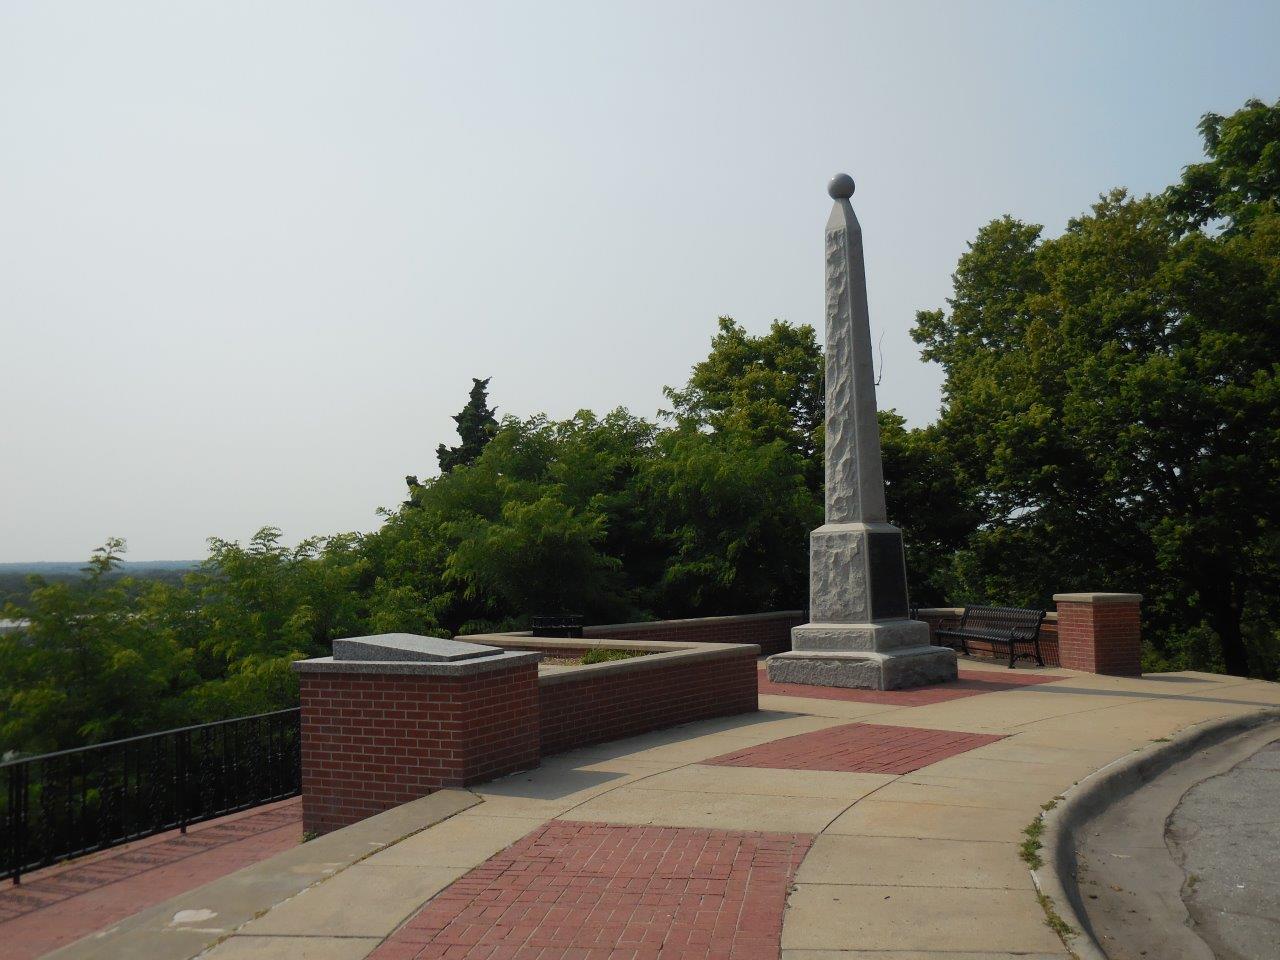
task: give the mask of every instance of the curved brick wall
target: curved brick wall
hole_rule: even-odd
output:
[[[701,719],[758,710],[756,653],[749,649],[738,656],[678,664],[656,669],[593,673],[581,670],[545,676],[540,679],[541,735],[542,753],[547,755]]]

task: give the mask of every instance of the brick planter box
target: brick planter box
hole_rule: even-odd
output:
[[[640,651],[645,656],[584,666],[544,668],[539,677],[540,737],[543,756],[584,746],[703,719],[758,710],[757,660],[760,648],[753,644],[604,640],[591,642],[537,638],[524,634],[467,636],[468,641],[559,656],[577,656],[591,647]]]
[[[533,638],[526,633],[462,637],[455,643],[401,635],[334,642],[363,652],[359,657],[394,656],[396,644],[458,650],[452,663],[320,658],[294,663],[301,686],[303,810],[305,831],[325,833],[446,787],[466,786],[539,765],[541,756],[701,719],[758,710],[756,661],[761,649],[755,644]],[[542,654],[577,655],[590,648],[636,649],[646,656],[583,666],[538,668]]]
[[[295,663],[300,679],[301,707],[303,830],[323,834],[446,787],[460,787],[535,766],[539,763],[537,654],[506,654],[489,662],[425,663],[344,662],[326,658]]]

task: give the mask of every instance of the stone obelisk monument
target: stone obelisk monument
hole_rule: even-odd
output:
[[[930,645],[928,624],[910,619],[901,531],[887,522],[861,230],[850,202],[855,183],[846,173],[832,178],[828,190],[835,203],[826,227],[826,385],[825,524],[811,533],[810,622],[792,629],[792,651],[768,659],[768,674],[772,681],[843,687],[894,689],[957,679],[956,655],[952,650]]]

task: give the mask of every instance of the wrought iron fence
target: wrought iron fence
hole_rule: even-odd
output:
[[[86,747],[0,763],[0,843],[0,877],[18,882],[23,873],[78,856],[192,824],[297,795],[301,785],[300,740],[300,709],[292,709],[183,728]]]

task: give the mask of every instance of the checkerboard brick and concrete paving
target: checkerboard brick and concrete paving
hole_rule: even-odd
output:
[[[561,960],[571,956],[615,960],[681,960],[689,958],[724,960],[769,960],[778,956],[784,907],[789,885],[813,838],[807,835],[658,827],[630,827],[554,820],[452,883],[372,954],[372,960]]]
[[[1001,739],[999,735],[958,733],[951,731],[861,723],[853,723],[786,738],[709,759],[707,763],[712,765],[795,770],[816,770],[855,773],[905,774]]]
[[[991,691],[922,700],[919,691],[836,698],[761,687],[760,712],[715,719],[585,747],[543,760],[542,767],[470,788],[478,803],[353,862],[334,864],[326,878],[288,899],[244,901],[241,921],[203,920],[207,960],[297,958],[340,960],[395,956],[395,945],[433,946],[445,960],[470,956],[475,944],[444,944],[428,934],[448,912],[469,909],[503,893],[495,878],[522,876],[525,864],[544,864],[536,875],[567,887],[585,881],[594,839],[653,829],[657,836],[735,836],[744,846],[767,836],[814,837],[789,884],[778,942],[767,952],[781,960],[1006,960],[1011,957],[1066,960],[1067,950],[1045,922],[1029,873],[1017,855],[1022,830],[1048,801],[1097,768],[1197,723],[1280,705],[1280,685],[1197,673],[1129,677],[1083,674],[1061,669],[1017,670],[965,662],[968,683]],[[916,730],[900,735],[911,750],[941,731],[970,747],[902,773],[733,766],[711,761],[796,738],[822,744],[857,726]],[[555,915],[556,945],[523,944],[523,960],[625,960],[638,946],[564,946],[596,925],[568,913]],[[155,960],[195,955],[170,949],[168,936],[138,937],[130,919],[108,936],[76,944],[57,955],[63,960],[120,956],[111,946],[133,933],[127,956]],[[224,880],[184,896],[184,907],[226,902]],[[720,957],[691,936],[669,941],[685,960]],[[269,862],[236,875],[235,892],[243,898]],[[639,871],[652,851],[638,848],[622,862]],[[341,840],[346,829],[315,842]]]

